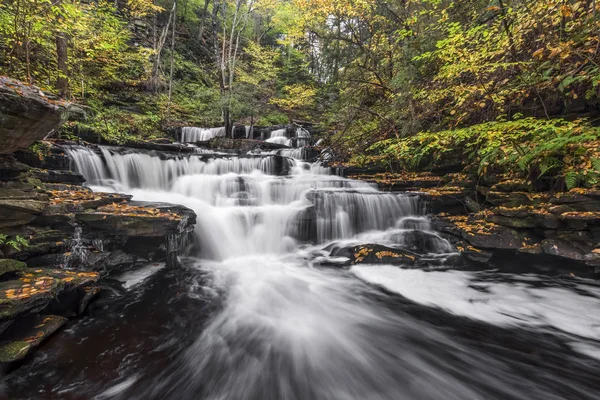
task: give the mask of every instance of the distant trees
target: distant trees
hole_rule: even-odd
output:
[[[600,4],[592,0],[475,0],[466,2],[450,0],[160,0],[81,1],[77,0],[3,0],[0,4],[0,72],[89,103],[107,116],[97,124],[105,127],[118,114],[124,125],[138,123],[154,127],[169,124],[190,124],[277,123],[294,118],[311,118],[340,133],[348,148],[360,151],[379,139],[410,136],[420,131],[448,129],[522,115],[546,118],[568,114],[597,115],[600,84]],[[126,91],[128,100],[141,102],[134,111],[124,111],[120,95]]]

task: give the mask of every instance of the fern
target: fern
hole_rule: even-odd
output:
[[[9,239],[7,235],[0,235],[0,245],[6,245],[12,248],[17,251],[21,251],[29,246],[29,242],[23,237],[18,235],[11,239]]]
[[[600,173],[600,158],[591,158],[591,163],[594,170]]]
[[[540,163],[539,168],[540,168],[539,177],[544,176],[547,172],[552,170],[558,167],[560,167],[561,163],[560,162],[557,158],[551,157],[544,160]]]
[[[569,190],[577,186],[578,180],[578,175],[575,171],[570,171],[565,174],[565,183],[568,190]]]

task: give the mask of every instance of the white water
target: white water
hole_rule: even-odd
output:
[[[182,127],[181,142],[183,143],[192,142],[207,141],[213,138],[218,137],[224,137],[226,132],[225,131],[225,127],[210,128],[188,127]]]
[[[376,300],[379,293],[366,283],[380,285],[418,304],[502,327],[557,330],[566,335],[574,350],[593,354],[598,347],[598,290],[577,283],[570,287],[532,287],[525,281],[477,283],[478,274],[460,271],[425,271],[394,266],[354,266],[350,272],[313,267],[315,259],[330,257],[322,248],[331,242],[341,244],[378,243],[407,249],[414,245],[413,234],[426,234],[427,252],[450,253],[454,248],[431,229],[418,197],[380,192],[370,184],[328,175],[330,170],[289,158],[290,176],[277,176],[275,157],[205,159],[195,156],[164,159],[152,154],[122,153],[103,147],[100,154],[80,148],[71,151],[77,166],[94,190],[123,191],[132,194],[136,200],[161,201],[184,204],[198,214],[197,234],[201,249],[195,267],[211,275],[212,289],[222,294],[224,303],[176,365],[136,398],[196,398],[220,400],[295,400],[306,399],[357,400],[526,398],[556,398],[551,387],[535,386],[518,373],[495,366],[496,360],[489,355],[473,353],[422,321],[391,311]],[[468,380],[475,369],[478,383],[498,397],[485,395]],[[452,354],[452,362],[440,353],[431,353],[430,347]],[[570,387],[575,396],[586,394]]]
[[[289,146],[291,142],[287,137],[286,134],[287,130],[285,129],[277,129],[279,130],[275,130],[270,133],[270,137],[266,140],[265,141],[267,142],[274,143],[282,145],[286,145]]]

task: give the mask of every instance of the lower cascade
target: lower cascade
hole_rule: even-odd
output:
[[[494,270],[454,269],[455,247],[431,227],[425,203],[418,194],[381,192],[373,184],[339,177],[329,168],[302,160],[303,149],[287,149],[278,153],[234,156],[215,153],[178,155],[105,147],[94,149],[72,146],[69,151],[76,168],[94,191],[131,193],[134,200],[176,203],[192,208],[197,214],[196,241],[192,255],[181,260],[182,267],[176,271],[154,266],[144,275],[134,271],[118,278],[127,292],[123,303],[62,333],[71,338],[65,348],[51,347],[51,355],[36,362],[17,379],[26,380],[63,362],[78,367],[71,377],[48,373],[53,383],[52,394],[61,398],[136,399],[283,400],[521,399],[598,398],[598,383],[593,368],[600,368],[600,287],[590,282],[564,282],[539,275],[517,275]],[[184,132],[184,141],[199,141],[214,133]],[[278,143],[287,140],[283,132],[274,132],[270,139]]]

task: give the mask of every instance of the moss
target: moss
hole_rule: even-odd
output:
[[[25,357],[30,350],[31,346],[28,342],[24,341],[16,341],[12,342],[8,342],[0,345],[0,363],[8,363],[12,362],[17,361]]]
[[[4,275],[4,274],[16,272],[21,271],[23,271],[28,266],[24,263],[13,259],[0,259],[0,277]]]

